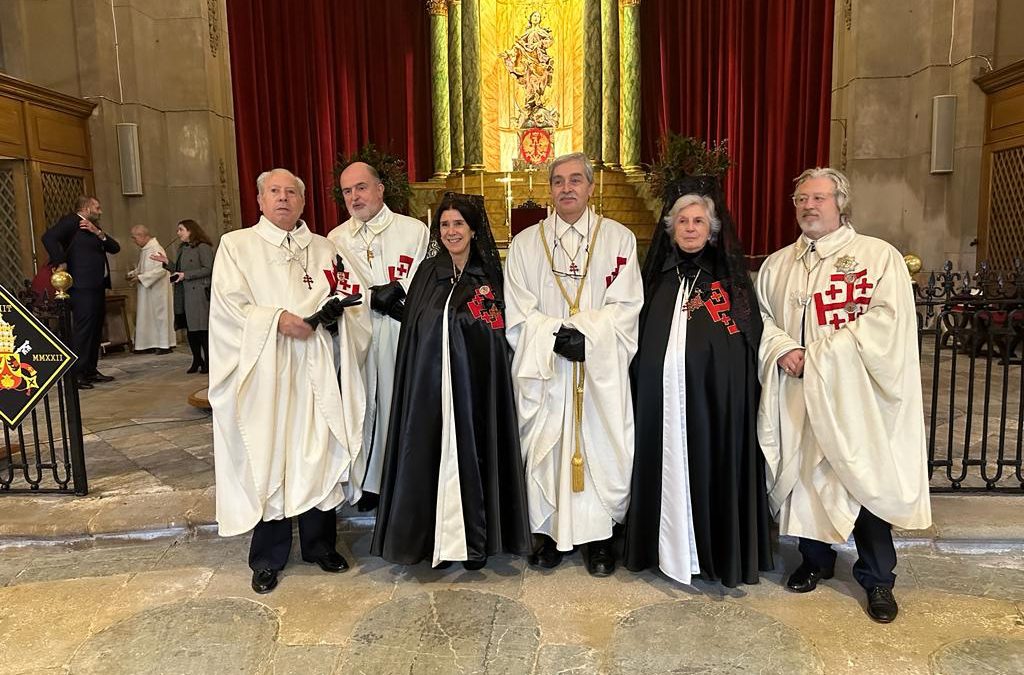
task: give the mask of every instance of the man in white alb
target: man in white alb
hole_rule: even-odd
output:
[[[519,233],[510,244],[506,269],[506,335],[515,352],[512,366],[526,472],[530,526],[543,542],[530,561],[550,569],[561,563],[562,553],[587,543],[587,571],[596,576],[608,576],[616,566],[611,544],[614,524],[622,522],[628,505],[633,452],[633,418],[628,368],[637,347],[638,320],[643,298],[634,234],[618,222],[598,215],[588,205],[594,189],[593,167],[586,155],[576,153],[558,157],[550,166],[549,180],[555,211],[543,221]]]
[[[136,315],[134,347],[137,351],[152,349],[161,354],[169,353],[176,344],[173,316],[173,294],[168,273],[159,262],[151,259],[152,255],[167,255],[156,238],[152,237],[147,227],[135,224],[130,231],[130,236],[135,244],[141,249],[137,265],[128,272],[128,279],[138,282],[136,301]]]
[[[253,530],[248,562],[253,571],[252,586],[257,593],[269,593],[277,584],[277,575],[287,562],[292,538],[292,518],[297,516],[302,558],[331,573],[346,570],[349,564],[336,550],[336,506],[359,497],[358,464],[360,459],[365,392],[360,372],[371,332],[367,312],[356,295],[346,293],[336,281],[345,268],[334,246],[324,237],[312,233],[300,217],[304,204],[304,183],[287,170],[277,169],[261,174],[257,180],[258,200],[262,216],[256,225],[223,235],[213,268],[210,319],[210,401],[213,411],[217,519],[221,536],[232,536]],[[337,357],[329,328],[337,330]]]
[[[370,510],[375,506],[379,490],[391,405],[396,355],[405,296],[412,278],[425,254],[430,234],[423,223],[413,218],[395,213],[384,203],[384,186],[377,171],[365,162],[353,162],[341,172],[339,183],[350,219],[332,230],[327,236],[357,276],[371,286],[362,289],[371,309],[372,340],[364,371],[366,390],[366,407],[363,428],[367,468],[362,485],[363,495],[360,510]]]
[[[770,255],[760,269],[756,289],[765,326],[759,352],[759,375],[762,385],[757,434],[765,456],[771,509],[778,514],[780,534],[798,537],[802,563],[788,578],[787,587],[794,592],[808,592],[833,575],[836,555],[830,544],[845,543],[852,531],[859,557],[852,572],[867,594],[869,616],[882,624],[894,620],[899,610],[893,594],[896,560],[890,525],[922,530],[931,524],[916,316],[911,281],[900,252],[882,240],[858,234],[847,218],[850,185],[843,173],[826,167],[805,170],[797,179],[793,201],[801,233],[796,242]]]

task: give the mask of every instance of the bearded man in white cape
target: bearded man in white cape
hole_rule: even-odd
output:
[[[393,212],[384,202],[384,186],[376,169],[363,162],[353,162],[340,173],[339,184],[350,218],[327,234],[355,275],[370,285],[360,290],[371,308],[372,339],[364,370],[366,405],[363,427],[363,446],[367,461],[365,477],[360,477],[363,496],[359,509],[367,512],[375,507],[379,495],[395,375],[395,363],[406,294],[415,272],[425,256],[429,239],[428,228],[419,220]]]
[[[597,215],[588,205],[594,189],[593,166],[583,153],[559,156],[550,166],[549,180],[555,211],[543,221],[520,232],[510,244],[506,269],[506,337],[515,351],[512,368],[522,447],[526,466],[528,510],[532,532],[539,535],[542,543],[530,562],[546,568],[554,568],[575,545],[587,544],[587,569],[594,577],[611,575],[616,567],[611,541],[615,524],[622,523],[628,506],[634,442],[633,417],[628,368],[637,348],[638,322],[643,299],[635,236],[619,222]]]
[[[213,268],[210,320],[210,401],[213,411],[217,521],[222,537],[253,531],[249,555],[253,591],[264,594],[276,588],[278,574],[288,560],[292,536],[292,516],[298,519],[302,559],[333,573],[348,569],[347,561],[336,550],[336,507],[344,501],[355,502],[359,496],[360,455],[365,397],[360,370],[369,340],[369,321],[357,295],[344,293],[336,279],[346,271],[334,247],[326,238],[312,233],[300,217],[304,203],[304,183],[289,171],[275,168],[257,178],[258,202],[263,215],[255,226],[223,235]],[[336,328],[336,345],[327,328]]]
[[[140,249],[138,264],[128,272],[128,278],[139,283],[136,298],[136,317],[134,347],[137,351],[153,349],[158,354],[170,353],[172,347],[176,345],[173,314],[173,294],[169,274],[158,261],[151,259],[154,254],[166,257],[165,251],[156,238],[151,235],[147,227],[142,225],[134,225],[130,231],[130,237]]]
[[[849,182],[841,172],[815,167],[798,176],[793,200],[802,234],[795,243],[769,256],[758,273],[757,292],[765,325],[759,352],[759,376],[762,386],[757,435],[766,458],[770,504],[779,517],[780,534],[799,537],[802,562],[789,578],[786,587],[795,592],[812,592],[820,580],[833,577],[836,554],[830,544],[845,543],[852,531],[859,556],[852,573],[867,595],[869,617],[883,624],[894,620],[899,609],[893,594],[896,560],[890,525],[919,530],[931,524],[916,317],[911,281],[900,252],[882,240],[858,234],[848,220]]]

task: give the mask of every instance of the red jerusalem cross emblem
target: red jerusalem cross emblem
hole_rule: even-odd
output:
[[[413,261],[413,257],[406,255],[400,255],[398,259],[398,265],[392,266],[388,266],[388,271],[389,279],[392,281],[403,279],[409,275]]]
[[[740,331],[739,327],[728,314],[731,308],[731,301],[727,292],[722,286],[720,282],[717,281],[711,284],[709,298],[702,303],[714,322],[723,324],[729,334],[734,334]]]
[[[473,298],[466,303],[474,319],[481,320],[485,323],[493,330],[497,330],[504,327],[504,322],[500,309],[495,305],[493,292],[489,285],[483,285],[475,290]]]
[[[828,288],[823,292],[814,293],[814,299],[817,321],[820,326],[830,325],[836,330],[855,320],[868,309],[874,283],[868,279],[866,268],[854,273],[838,273],[830,275]]]
[[[352,295],[360,293],[360,284],[350,282],[350,273],[342,266],[340,270],[335,266],[332,265],[333,269],[325,269],[323,270],[331,289],[331,295],[335,295],[339,290],[346,295]]]
[[[616,256],[616,265],[609,275],[606,276],[606,288],[610,286],[626,263],[627,259],[621,256]]]

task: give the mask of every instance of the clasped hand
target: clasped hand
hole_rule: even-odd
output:
[[[804,349],[794,349],[781,356],[777,361],[778,366],[783,369],[784,373],[792,377],[799,378],[803,376],[804,364]]]

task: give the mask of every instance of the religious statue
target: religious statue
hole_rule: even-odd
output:
[[[535,11],[530,14],[527,26],[523,34],[516,38],[511,48],[500,54],[508,71],[525,91],[525,105],[516,107],[519,112],[517,123],[522,128],[535,126],[542,127],[552,127],[558,124],[558,112],[544,106],[544,94],[553,81],[554,61],[548,51],[553,41],[551,30],[540,25],[542,18],[540,12]]]

